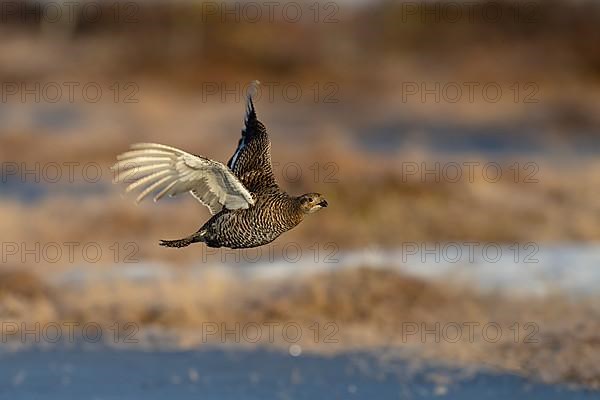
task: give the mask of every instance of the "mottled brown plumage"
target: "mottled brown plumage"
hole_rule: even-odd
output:
[[[266,128],[257,118],[251,93],[248,97],[245,123],[237,149],[226,166],[215,161],[192,155],[168,146],[144,143],[131,146],[132,150],[121,155],[113,168],[120,172],[115,181],[121,181],[133,176],[133,182],[128,186],[127,191],[146,185],[145,189],[138,197],[138,202],[151,193],[160,190],[155,197],[155,201],[166,195],[172,196],[188,191],[215,214],[194,234],[180,240],[164,240],[159,244],[169,247],[184,247],[197,242],[203,242],[210,247],[249,248],[270,243],[283,233],[293,228],[301,222],[305,216],[327,206],[327,201],[319,193],[311,193],[296,197],[289,195],[280,189],[273,174],[270,151],[271,145]]]

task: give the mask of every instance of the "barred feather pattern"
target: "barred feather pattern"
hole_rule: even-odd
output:
[[[255,247],[270,243],[283,233],[293,228],[301,222],[304,216],[297,199],[277,190],[273,190],[257,198],[255,204],[247,209],[225,210],[213,216],[198,232],[204,242],[210,247],[249,248]]]
[[[268,191],[278,187],[272,170],[271,155],[271,143],[266,129],[263,123],[258,120],[251,95],[247,100],[247,107],[242,136],[239,141],[238,146],[234,154],[228,162],[228,166],[248,190],[253,193],[259,194],[264,191]]]

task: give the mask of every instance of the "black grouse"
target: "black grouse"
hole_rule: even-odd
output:
[[[143,188],[137,199],[138,203],[151,193],[155,193],[154,202],[165,196],[173,196],[189,191],[199,202],[208,207],[213,216],[195,233],[180,240],[161,240],[160,245],[170,247],[184,247],[201,241],[210,247],[249,248],[268,244],[282,234],[298,225],[307,214],[312,214],[329,204],[320,193],[309,193],[297,197],[288,195],[278,185],[273,173],[271,161],[271,144],[265,127],[257,118],[253,100],[254,87],[248,94],[245,122],[237,148],[227,165],[165,145],[152,143],[140,143],[132,145],[130,150],[118,156],[118,161],[112,168],[116,173],[115,182],[132,181],[127,187],[126,192],[139,188]]]

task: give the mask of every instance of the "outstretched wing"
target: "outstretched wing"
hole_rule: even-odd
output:
[[[227,165],[246,187],[252,192],[259,192],[264,189],[278,186],[273,173],[271,159],[271,144],[265,127],[257,118],[252,96],[251,92],[247,98],[247,106],[244,127],[242,131],[242,135],[237,148]]]
[[[139,143],[131,146],[131,150],[118,156],[118,161],[111,169],[116,172],[114,183],[126,181],[131,182],[126,189],[126,193],[138,188],[144,188],[135,201],[140,202],[151,193],[155,193],[154,202],[167,195],[171,197],[184,192],[189,192],[198,200],[209,208],[212,214],[218,213],[224,207],[228,209],[246,208],[255,203],[250,193],[232,172],[225,165],[209,159],[193,155],[169,146],[153,143]]]

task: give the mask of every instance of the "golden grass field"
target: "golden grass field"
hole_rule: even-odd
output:
[[[109,334],[103,339],[111,346],[194,348],[200,346],[271,346],[288,348],[295,333],[283,337],[282,328],[288,324],[301,327],[303,334],[297,343],[306,351],[326,354],[357,349],[385,350],[386,357],[407,357],[411,359],[430,359],[456,365],[484,367],[521,374],[550,383],[562,382],[598,388],[600,383],[596,360],[600,355],[598,332],[599,307],[596,297],[577,300],[558,294],[540,298],[512,298],[502,293],[483,293],[471,288],[429,282],[381,269],[363,268],[326,272],[297,279],[255,279],[249,281],[220,268],[206,268],[199,277],[185,268],[175,270],[169,279],[155,279],[143,284],[123,278],[96,282],[92,285],[54,287],[33,273],[12,270],[2,272],[0,290],[0,315],[8,332],[2,332],[7,344],[23,346],[16,338],[22,337],[9,322],[31,330],[35,323],[78,323],[80,328],[90,321],[101,326],[108,332],[116,322],[127,328],[120,333],[136,342],[123,340],[124,344],[116,343]],[[243,329],[259,325],[263,334],[258,337],[254,331]],[[495,328],[484,333],[483,326],[494,324]],[[274,328],[272,337],[266,333],[268,325]],[[455,326],[461,326],[462,334],[458,334]],[[134,326],[139,330],[129,337]],[[238,337],[225,330],[237,331]]]
[[[136,142],[159,142],[226,163],[239,139],[245,105],[243,87],[256,78],[269,88],[270,84],[300,86],[303,94],[297,102],[277,89],[272,99],[264,93],[256,102],[257,114],[270,133],[275,174],[282,187],[290,193],[322,192],[330,205],[264,249],[294,244],[306,250],[318,246],[322,262],[328,245],[340,253],[373,249],[396,250],[406,243],[480,242],[505,246],[532,242],[539,246],[596,246],[600,238],[600,161],[598,155],[600,76],[597,22],[600,10],[595,3],[551,1],[539,6],[536,22],[421,23],[417,18],[398,23],[403,17],[400,5],[386,1],[370,7],[341,7],[338,24],[241,23],[202,20],[198,4],[183,2],[167,6],[148,3],[140,8],[139,23],[121,25],[106,21],[68,26],[8,23],[0,26],[0,75],[4,84],[96,84],[105,91],[98,103],[85,100],[78,91],[75,101],[48,102],[8,95],[3,85],[0,107],[0,251],[0,333],[8,348],[24,347],[13,325],[95,322],[108,331],[116,324],[137,326],[136,343],[117,343],[108,336],[102,340],[114,346],[191,349],[207,346],[290,347],[287,340],[221,340],[220,333],[204,338],[206,325],[213,327],[295,323],[306,333],[298,343],[305,351],[331,353],[364,349],[390,356],[509,371],[546,382],[576,384],[600,390],[600,302],[596,294],[574,296],[558,289],[541,295],[518,296],[510,291],[489,291],[442,277],[428,280],[366,263],[359,267],[324,268],[312,273],[267,277],[255,275],[218,253],[206,261],[207,249],[199,244],[179,251],[157,246],[160,239],[179,239],[197,230],[210,214],[190,196],[137,206],[122,186],[112,185],[114,158]],[[500,85],[504,94],[498,101],[463,97],[457,102],[406,94],[407,86],[467,83]],[[499,341],[486,340],[480,333],[454,341],[420,337],[422,330],[493,323],[503,328]],[[102,251],[91,260],[80,249],[88,243]],[[134,85],[133,102],[125,102],[126,85]],[[151,272],[141,280],[131,275],[145,268]],[[519,5],[500,1],[508,12]],[[76,250],[68,256],[68,245],[75,243]],[[454,180],[457,165],[463,175]]]

